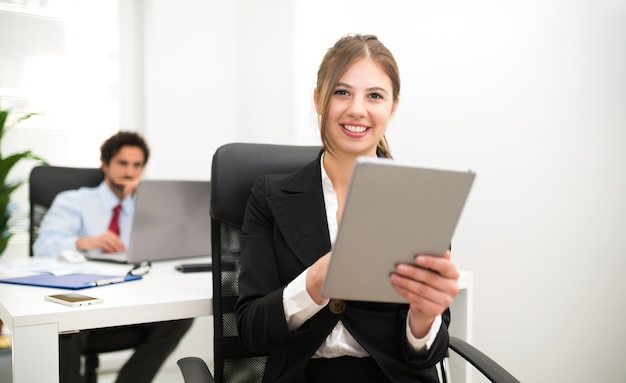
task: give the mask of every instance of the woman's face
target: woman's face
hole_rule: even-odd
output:
[[[377,145],[385,133],[389,122],[395,111],[397,104],[393,99],[393,92],[392,83],[389,77],[376,62],[369,58],[363,58],[354,63],[344,74],[340,79],[332,94],[329,105],[325,129],[327,139],[333,151],[345,154],[375,156]]]

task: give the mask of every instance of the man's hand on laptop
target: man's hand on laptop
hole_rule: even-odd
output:
[[[106,253],[117,252],[121,252],[126,251],[126,247],[118,235],[110,231],[105,232],[105,233],[98,236],[88,237],[83,237],[79,238],[76,242],[76,246],[78,250],[83,251],[88,251],[96,249],[100,249]]]

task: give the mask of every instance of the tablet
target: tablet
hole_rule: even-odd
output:
[[[419,254],[444,255],[451,244],[451,240],[475,177],[475,172],[415,166],[390,159],[361,157],[356,160],[351,183],[322,290],[324,296],[337,299],[394,303],[406,303],[405,299],[393,290],[389,278],[398,263],[414,264],[414,255]]]

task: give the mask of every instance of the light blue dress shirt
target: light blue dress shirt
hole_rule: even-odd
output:
[[[64,250],[72,250],[77,251],[76,242],[80,237],[101,235],[107,231],[113,212],[114,207],[120,202],[116,195],[112,192],[104,181],[99,186],[90,188],[86,187],[75,190],[66,191],[59,193],[42,220],[38,237],[33,245],[34,256],[52,258],[56,257]],[[120,237],[127,248],[129,247],[132,227],[132,219],[135,207],[135,197],[131,196],[121,201],[122,207],[119,218],[120,230]]]

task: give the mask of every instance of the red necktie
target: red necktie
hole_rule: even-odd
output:
[[[109,231],[113,232],[119,236],[120,232],[119,231],[119,217],[121,209],[121,204],[118,204],[113,210],[113,215],[111,221],[109,225]]]

